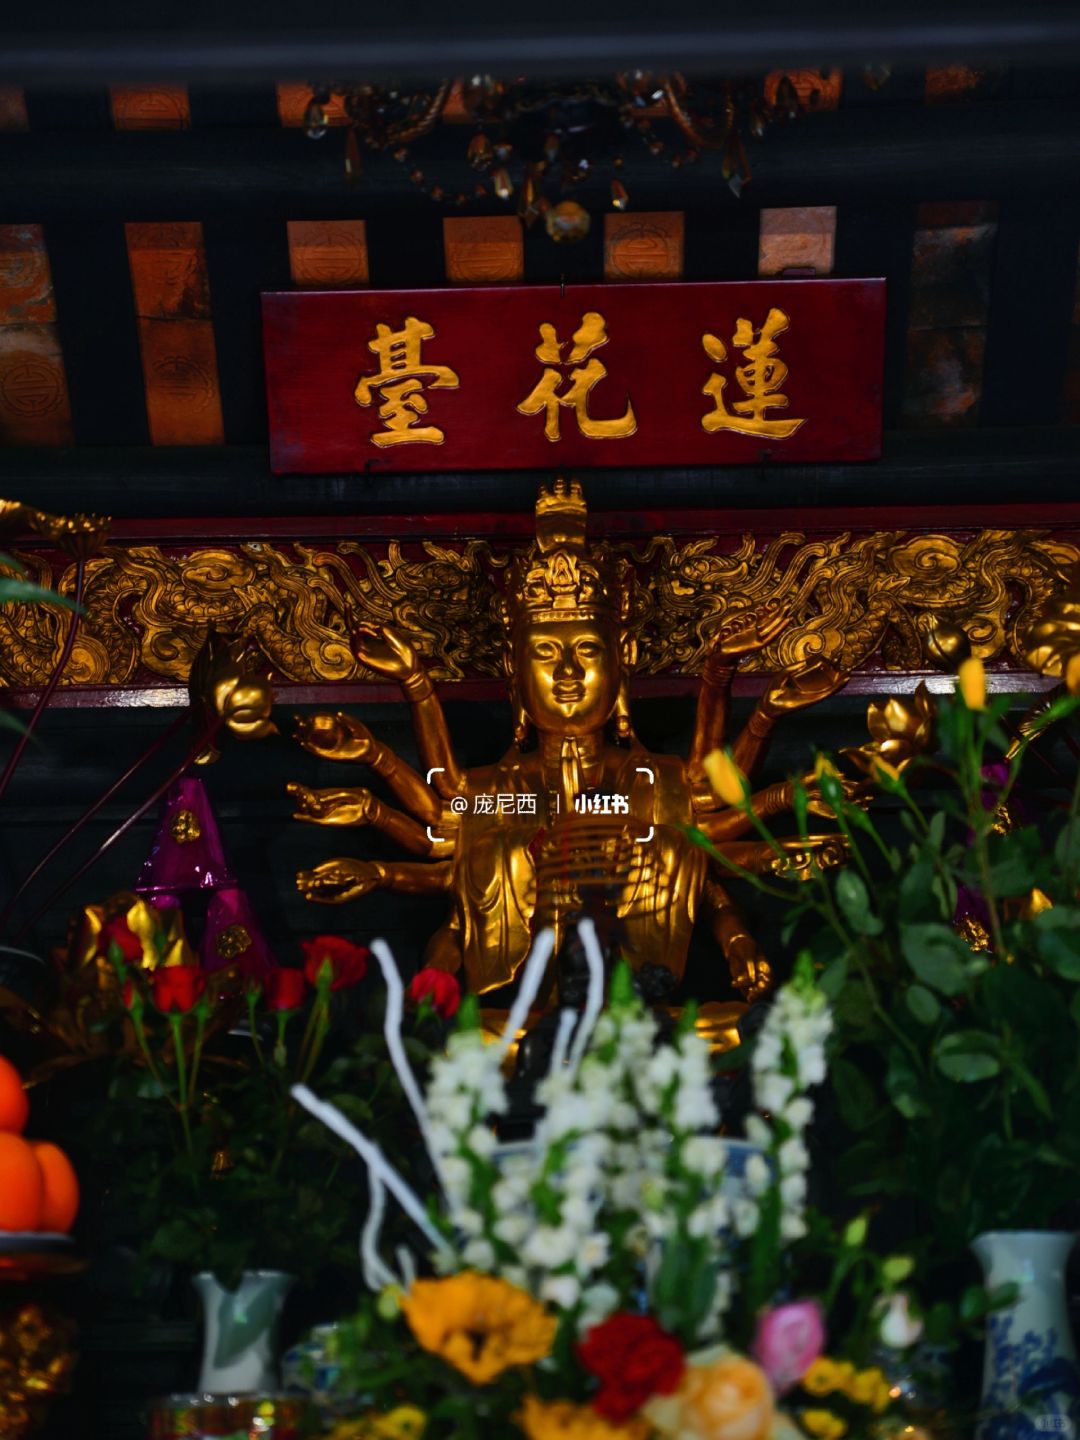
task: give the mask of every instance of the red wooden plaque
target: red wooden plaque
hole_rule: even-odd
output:
[[[713,465],[757,461],[862,461],[880,456],[885,288],[883,280],[819,280],[609,285],[375,292],[279,292],[262,296],[273,471],[279,473]]]

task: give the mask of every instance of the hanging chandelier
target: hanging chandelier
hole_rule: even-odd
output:
[[[364,150],[389,155],[434,202],[459,208],[496,199],[515,209],[526,228],[542,220],[553,240],[579,240],[589,229],[590,215],[572,194],[586,180],[606,182],[610,208],[624,211],[631,201],[623,176],[623,150],[639,146],[658,162],[676,169],[698,162],[705,153],[720,154],[722,176],[736,197],[752,178],[748,149],[772,124],[789,122],[817,108],[831,108],[840,84],[839,72],[801,71],[794,77],[779,72],[767,77],[708,80],[634,70],[607,80],[541,83],[479,75],[412,88],[333,81],[315,85],[303,124],[310,139],[324,139],[333,125],[345,127],[344,175],[351,182],[361,181]],[[462,156],[470,170],[449,166],[470,179],[454,184],[425,172],[424,142],[442,125],[468,128]]]

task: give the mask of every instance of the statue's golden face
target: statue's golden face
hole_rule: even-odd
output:
[[[514,641],[514,661],[521,703],[537,730],[577,736],[598,731],[611,716],[618,696],[621,666],[618,637],[613,627],[581,618],[536,623],[524,628]]]

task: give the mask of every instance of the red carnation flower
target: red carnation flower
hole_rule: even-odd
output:
[[[204,993],[206,986],[206,979],[200,967],[191,965],[179,965],[160,968],[154,971],[152,979],[152,996],[154,1005],[162,1012],[178,1011],[184,1013],[191,1010]]]
[[[275,1011],[289,1011],[299,1009],[304,1003],[307,991],[307,978],[302,970],[282,967],[273,970],[266,979],[264,987],[264,996],[268,1008]]]
[[[457,978],[448,972],[432,967],[426,967],[411,979],[408,992],[411,1000],[418,1005],[427,997],[438,1015],[444,1019],[450,1019],[457,1011],[461,1002],[461,988]]]
[[[100,953],[108,956],[112,945],[116,945],[119,949],[122,960],[129,963],[141,961],[143,957],[143,944],[139,936],[132,931],[124,917],[119,916],[105,923],[99,935],[98,945]]]
[[[367,947],[355,944],[337,936],[319,936],[301,943],[305,959],[304,973],[311,986],[317,986],[324,966],[330,964],[332,978],[329,988],[337,990],[357,984],[364,978],[371,952]]]
[[[652,1396],[672,1394],[679,1386],[685,1366],[683,1347],[650,1316],[619,1312],[591,1329],[576,1350],[583,1366],[601,1381],[601,1389],[593,1400],[593,1407],[606,1419],[617,1424],[624,1422]]]

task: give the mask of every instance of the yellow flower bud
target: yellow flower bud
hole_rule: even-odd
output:
[[[962,663],[957,674],[958,689],[968,710],[980,711],[985,709],[987,692],[985,671],[982,661],[977,657],[971,656]]]
[[[831,759],[823,753],[819,752],[816,756],[814,774],[819,781],[826,776],[839,779],[841,774]]]
[[[728,751],[718,749],[711,752],[704,758],[703,765],[710,784],[717,796],[727,805],[741,808],[745,803],[748,787],[745,778]]]
[[[900,769],[886,761],[879,756],[874,756],[871,763],[873,778],[879,782],[888,781],[897,782],[902,778]]]
[[[380,1440],[421,1440],[425,1430],[427,1418],[424,1412],[417,1407],[409,1405],[402,1405],[385,1415],[377,1418],[373,1423],[373,1436]]]
[[[381,1291],[376,1302],[376,1310],[381,1319],[388,1322],[395,1321],[400,1314],[402,1307],[401,1302],[404,1297],[405,1293],[401,1286],[394,1284],[390,1284]]]
[[[833,1412],[823,1409],[804,1409],[799,1414],[799,1420],[804,1430],[818,1440],[841,1440],[847,1429],[845,1422]]]
[[[859,1215],[849,1222],[843,1233],[843,1244],[851,1248],[858,1248],[865,1242],[868,1231],[868,1221],[866,1215]]]
[[[882,1394],[884,1392],[886,1406],[888,1402],[888,1386],[881,1368],[873,1367],[855,1373],[847,1393],[858,1403],[878,1408]]]

